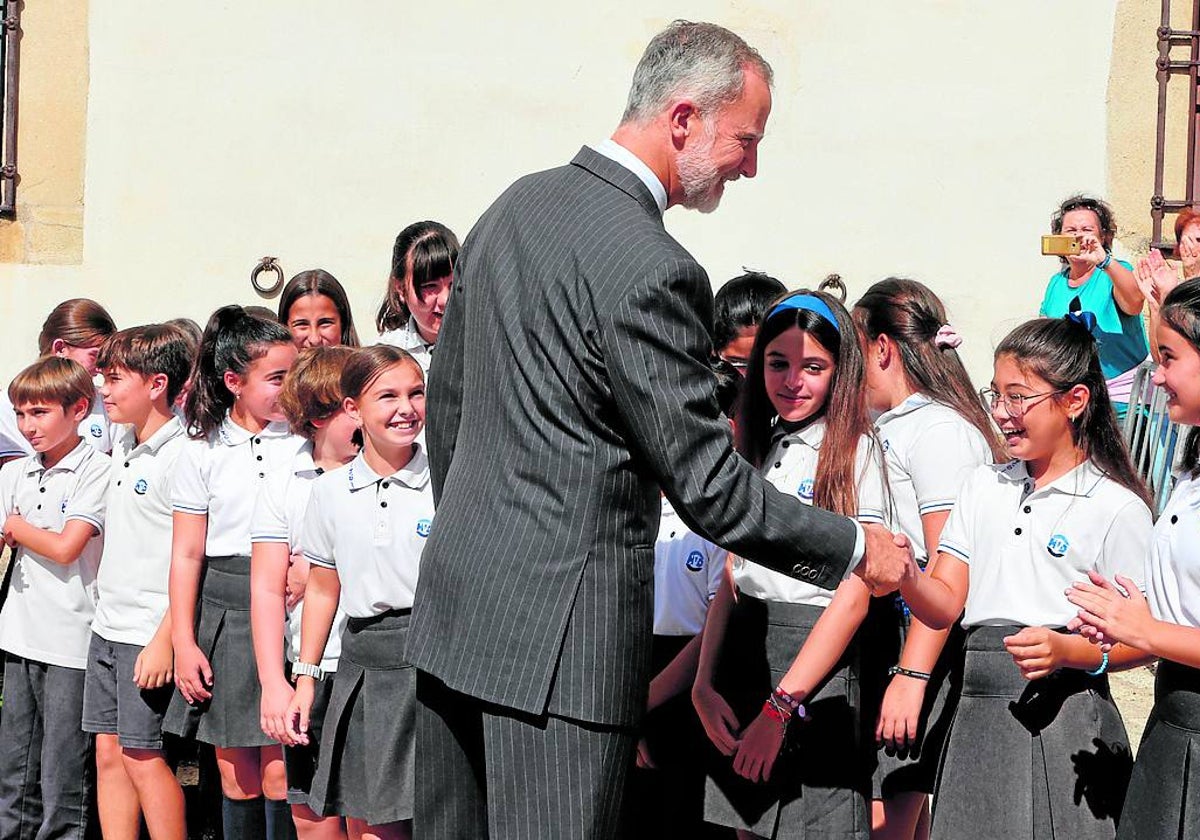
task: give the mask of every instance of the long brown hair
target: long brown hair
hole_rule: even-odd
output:
[[[936,334],[947,321],[946,310],[939,298],[928,288],[915,280],[891,277],[874,284],[855,304],[852,315],[860,332],[871,342],[884,334],[896,344],[906,377],[913,389],[955,410],[984,437],[997,463],[1008,459],[1003,442],[978,396],[956,349],[935,345]]]
[[[44,322],[38,338],[39,355],[48,355],[53,352],[53,343],[57,338],[75,347],[96,347],[117,330],[113,320],[103,306],[91,299],[76,298],[64,301],[55,306]]]
[[[376,315],[376,328],[380,332],[396,329],[407,324],[411,314],[404,300],[402,286],[417,291],[424,284],[451,275],[459,254],[459,241],[453,232],[443,224],[435,221],[421,221],[409,225],[398,234],[394,244],[390,274],[385,298]]]
[[[282,291],[278,308],[278,320],[287,327],[290,319],[290,309],[299,298],[313,295],[326,297],[333,303],[338,313],[341,324],[340,344],[350,347],[359,347],[360,343],[354,324],[348,297],[343,286],[333,275],[322,269],[304,270],[292,277]]]
[[[835,358],[835,368],[827,401],[817,416],[828,417],[824,439],[819,449],[813,505],[853,518],[858,515],[858,502],[856,465],[858,448],[864,436],[871,442],[872,456],[883,466],[880,447],[867,408],[863,389],[864,367],[862,352],[852,319],[837,299],[825,293],[803,290],[785,295],[775,301],[759,328],[751,354],[735,423],[735,445],[738,451],[756,467],[761,467],[771,447],[773,430],[778,416],[766,390],[764,379],[764,359],[767,345],[788,329],[797,327],[817,340]],[[796,296],[810,296],[823,302],[834,317],[834,321],[808,309],[780,308],[779,304]]]
[[[1200,353],[1200,278],[1192,278],[1176,286],[1166,297],[1161,308],[1162,325],[1175,331]],[[1200,473],[1200,426],[1193,426],[1187,433],[1181,458],[1181,466],[1184,472],[1193,477]]]
[[[1085,457],[1091,459],[1106,475],[1138,496],[1153,510],[1153,498],[1133,466],[1118,426],[1101,367],[1095,341],[1088,327],[1070,316],[1061,319],[1041,318],[1025,322],[1007,335],[995,350],[995,357],[1010,356],[1020,368],[1041,378],[1056,392],[1065,392],[1077,385],[1085,385],[1091,394],[1088,404],[1072,425],[1073,440]]]

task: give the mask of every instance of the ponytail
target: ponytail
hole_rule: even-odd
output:
[[[202,336],[191,378],[193,384],[184,408],[191,436],[198,439],[206,438],[218,429],[233,404],[233,395],[225,385],[224,375],[227,370],[243,376],[253,361],[264,355],[271,344],[291,344],[291,336],[287,329],[277,322],[249,314],[239,305],[229,305],[218,309],[211,316]]]
[[[888,278],[873,285],[854,306],[853,317],[859,330],[870,342],[885,334],[897,346],[902,366],[912,389],[953,409],[979,431],[991,450],[994,460],[1001,462],[1007,459],[1004,445],[975,391],[957,350],[957,336],[947,332],[945,308],[939,298],[923,284],[910,279]]]

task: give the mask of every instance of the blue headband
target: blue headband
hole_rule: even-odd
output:
[[[833,311],[823,300],[811,294],[799,293],[789,296],[772,308],[767,317],[769,319],[781,312],[789,310],[803,310],[812,312],[829,322],[840,335],[840,327]]]

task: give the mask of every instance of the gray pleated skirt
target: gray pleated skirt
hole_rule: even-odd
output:
[[[890,747],[876,747],[873,757],[872,799],[880,800],[910,792],[932,794],[942,753],[961,689],[964,631],[955,623],[927,684],[919,720],[918,739],[915,747],[899,751]],[[863,741],[867,746],[874,743],[876,727],[884,694],[892,678],[887,673],[889,668],[898,664],[911,621],[898,595],[872,599],[870,611],[860,633]]]
[[[962,693],[945,749],[934,796],[932,836],[935,840],[1098,840],[1115,836],[1133,761],[1124,725],[1109,692],[1107,676],[1091,677],[1078,670],[1062,670],[1044,679],[1025,681],[1001,641],[1019,630],[1019,626],[971,628],[967,634]]]
[[[810,718],[802,723],[793,722],[769,782],[760,784],[747,781],[733,772],[731,760],[713,751],[705,795],[705,820],[781,840],[816,838],[868,839],[870,826],[868,803],[870,779],[860,740],[859,699],[856,644],[852,643],[845,655],[805,704]],[[715,687],[731,705],[742,727],[747,725],[760,713],[764,700],[787,671],[823,610],[815,607],[760,600],[742,595],[731,613]]]
[[[1200,670],[1164,660],[1159,663],[1155,688],[1155,702],[1138,751],[1117,836],[1121,840],[1177,840],[1200,837]]]
[[[317,813],[329,816],[336,814],[363,820],[371,826],[412,819],[414,795],[415,710],[415,669],[406,661],[405,650],[411,610],[395,610],[367,619],[349,618],[342,639],[342,650],[322,734],[319,758],[308,804]]]
[[[177,690],[173,696],[164,719],[163,730],[181,737],[192,738],[221,748],[260,747],[276,744],[261,729],[260,701],[261,692],[253,650],[250,625],[250,558],[245,556],[207,557],[196,614],[196,643],[208,658],[213,674],[212,698],[191,706]]]

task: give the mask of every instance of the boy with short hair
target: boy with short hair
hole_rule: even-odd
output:
[[[90,738],[81,728],[84,682],[97,567],[100,559],[111,458],[91,447],[78,433],[78,425],[91,411],[95,390],[89,373],[67,357],[44,357],[20,372],[7,389],[20,430],[35,452],[0,467],[0,507],[5,542],[16,548],[11,587],[0,614],[0,649],[5,653],[3,714],[0,718],[0,837],[84,838],[92,780]]]
[[[100,390],[108,417],[123,426],[114,441],[112,476],[107,498],[108,532],[97,582],[98,600],[92,631],[83,703],[83,730],[95,733],[99,818],[105,840],[137,840],[141,814],[152,840],[185,840],[184,795],[163,751],[162,720],[173,691],[173,658],[167,590],[172,538],[171,473],[188,436],[171,408],[192,367],[192,346],[183,330],[163,323],[117,331],[102,344],[97,363],[104,380]]]

